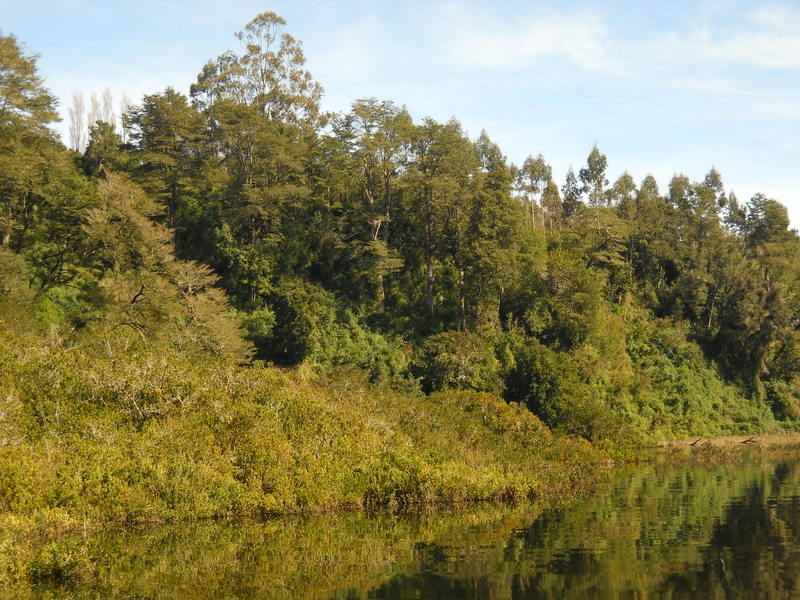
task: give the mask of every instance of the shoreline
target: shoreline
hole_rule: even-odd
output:
[[[655,448],[696,448],[704,446],[727,447],[739,445],[744,446],[759,446],[763,447],[800,445],[800,432],[787,432],[785,433],[772,433],[743,435],[725,436],[706,438],[690,438],[678,440],[666,440],[657,442]]]

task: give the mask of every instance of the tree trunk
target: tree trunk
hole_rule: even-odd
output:
[[[2,240],[0,242],[0,246],[5,247],[10,247],[13,218],[13,214],[10,205],[9,206],[7,220],[2,236]]]
[[[385,287],[384,276],[382,273],[378,275],[378,284],[377,288],[379,301],[379,309],[382,313],[385,309]]]
[[[427,284],[426,299],[426,303],[429,313],[433,314],[433,307],[435,288],[435,274],[433,262],[433,252],[430,248],[426,248],[426,255]]]
[[[461,316],[461,330],[467,332],[466,307],[465,297],[464,290],[464,272],[463,268],[459,270],[459,301]]]
[[[715,288],[714,294],[712,297],[712,301],[708,311],[707,328],[706,326],[707,332],[710,332],[715,304],[717,295],[717,289]]]
[[[169,227],[174,230],[175,226],[175,215],[177,208],[177,187],[174,181],[171,183],[170,192],[169,213],[168,217],[169,221]]]

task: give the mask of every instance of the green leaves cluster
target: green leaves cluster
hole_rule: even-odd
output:
[[[493,392],[524,403],[552,427],[593,439],[676,435],[797,424],[800,380],[800,243],[781,204],[759,194],[746,203],[726,193],[719,173],[713,168],[701,182],[677,175],[663,194],[651,175],[638,184],[627,171],[611,184],[605,156],[595,144],[583,167],[570,171],[560,189],[541,153],[513,166],[485,132],[472,140],[457,121],[414,120],[405,107],[372,98],[358,99],[345,114],[323,114],[320,87],[308,71],[300,42],[284,31],[285,21],[271,12],[256,16],[236,37],[243,45],[207,63],[187,97],[172,88],[146,96],[123,117],[125,144],[113,124],[96,122],[84,155],[67,152],[45,127],[55,117],[55,101],[37,77],[34,58],[24,53],[13,37],[2,37],[0,82],[0,270],[10,275],[0,291],[0,315],[13,315],[12,303],[31,307],[28,329],[45,324],[71,343],[130,349],[155,347],[249,356],[283,366],[309,365],[319,373],[356,365],[376,380],[433,391],[450,388]]]

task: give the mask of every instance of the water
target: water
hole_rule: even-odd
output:
[[[402,515],[345,515],[253,523],[204,523],[151,529],[90,540],[97,571],[82,584],[40,584],[30,594],[48,598],[334,598],[338,599],[611,598],[800,598],[800,459],[769,462],[756,461],[726,466],[639,467],[617,472],[614,481],[584,500],[546,511],[529,506],[475,506]]]

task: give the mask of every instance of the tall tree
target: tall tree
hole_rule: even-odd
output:
[[[582,193],[577,181],[573,168],[570,166],[567,173],[564,185],[562,188],[562,204],[564,217],[568,219],[574,216],[579,210],[582,204],[581,197]]]
[[[69,136],[70,148],[78,152],[84,152],[86,141],[86,112],[84,98],[82,92],[78,91],[73,93],[73,101],[72,106],[68,109],[70,122],[69,129]]]
[[[609,204],[617,206],[618,211],[623,215],[631,215],[635,210],[637,188],[633,177],[626,171],[616,180],[609,192]]]
[[[583,187],[583,191],[588,194],[589,204],[595,206],[599,206],[607,204],[606,188],[608,181],[605,176],[607,167],[607,160],[605,155],[601,153],[597,145],[595,143],[587,159],[587,166],[581,169],[579,174]]]
[[[195,104],[205,115],[210,136],[208,155],[218,163],[214,170],[220,175],[213,193],[222,220],[216,230],[217,257],[214,261],[229,289],[241,303],[259,304],[270,291],[276,269],[287,272],[307,267],[309,260],[309,221],[314,221],[311,174],[312,148],[317,144],[317,129],[320,123],[319,102],[322,90],[303,67],[305,60],[299,43],[291,35],[279,32],[286,22],[273,13],[262,13],[236,35],[244,46],[242,54],[227,52],[207,64],[190,90]]]
[[[334,130],[340,145],[346,147],[350,170],[355,174],[350,200],[344,210],[345,228],[350,231],[342,232],[353,241],[354,255],[363,265],[358,271],[372,281],[380,310],[385,307],[386,289],[385,278],[403,265],[396,248],[392,247],[391,232],[400,190],[400,173],[409,151],[410,134],[413,127],[409,113],[390,102],[380,102],[375,99],[363,99],[354,103],[350,112],[335,120]]]
[[[443,256],[449,244],[459,244],[463,221],[468,216],[465,207],[470,191],[470,174],[477,168],[479,159],[474,146],[464,135],[459,123],[453,119],[444,125],[427,118],[415,131],[411,143],[413,154],[405,176],[408,204],[405,210],[405,218],[409,220],[413,244],[423,251],[425,278],[425,305],[429,314],[433,314],[436,295],[436,262]]]
[[[480,169],[475,178],[475,196],[469,207],[470,216],[464,237],[464,241],[454,259],[459,269],[459,303],[461,315],[461,325],[463,329],[483,329],[500,327],[500,304],[504,290],[508,288],[515,273],[516,257],[520,244],[520,228],[523,209],[511,194],[513,182],[512,172],[498,145],[483,132],[475,144],[480,160]]]
[[[37,220],[37,207],[46,193],[46,187],[53,174],[51,167],[58,158],[58,150],[54,143],[54,137],[47,126],[58,119],[56,111],[56,99],[45,87],[37,73],[36,56],[25,54],[13,36],[0,36],[0,246],[8,247],[19,253],[25,245],[26,236]]]
[[[265,12],[253,19],[236,36],[243,45],[243,53],[238,55],[232,52],[225,53],[206,65],[191,90],[193,96],[203,108],[207,108],[218,100],[225,99],[254,107],[259,114],[273,120],[293,123],[316,122],[319,117],[319,103],[322,93],[322,88],[303,67],[305,60],[300,43],[288,33],[279,33],[286,24],[286,20],[271,12]]]
[[[194,191],[202,160],[202,145],[204,141],[204,123],[202,117],[189,103],[187,97],[168,87],[163,93],[144,96],[141,105],[129,108],[125,120],[125,129],[131,142],[135,146],[138,163],[135,173],[137,180],[150,194],[164,205],[167,225],[172,229],[178,226],[177,215]]]
[[[536,218],[537,212],[541,213],[542,198],[545,191],[552,178],[552,169],[545,161],[543,156],[540,154],[535,158],[528,156],[521,167],[516,172],[516,188],[528,208],[531,224],[536,227]]]

